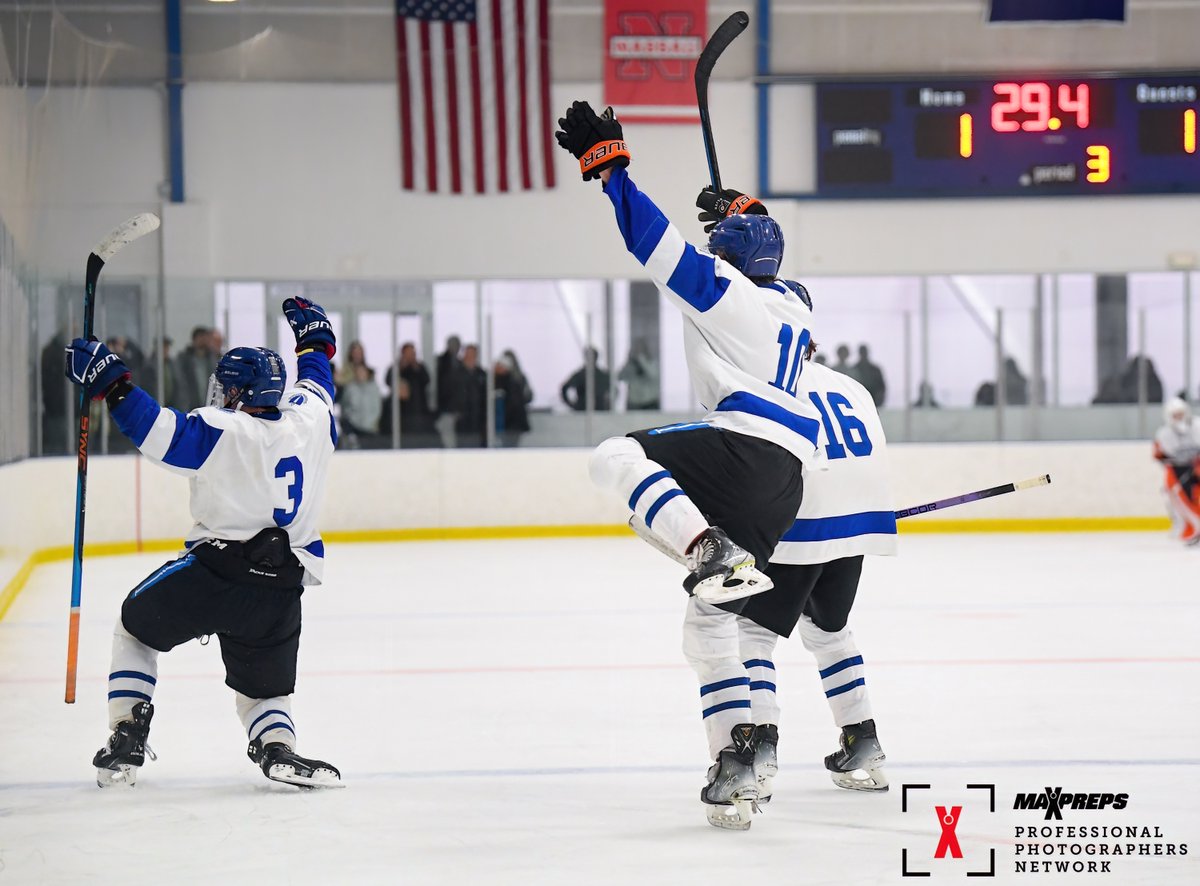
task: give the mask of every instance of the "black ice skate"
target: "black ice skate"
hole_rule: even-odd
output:
[[[732,744],[719,752],[717,760],[708,770],[708,784],[702,789],[701,798],[705,804],[709,823],[720,828],[747,830],[751,824],[751,817],[758,809],[759,788],[754,769],[755,755],[754,745],[755,729],[754,724],[739,724],[731,730]]]
[[[877,737],[874,720],[867,720],[862,723],[844,726],[840,738],[841,749],[825,758],[825,766],[831,773],[832,780],[837,786],[851,790],[882,792],[888,790],[888,782],[880,767],[887,760]]]
[[[154,708],[150,702],[140,702],[131,709],[132,720],[123,721],[116,726],[105,747],[99,750],[94,756],[93,765],[97,767],[97,785],[102,788],[118,785],[133,787],[136,782],[137,770],[144,764],[147,754],[153,760],[156,756],[146,743]]]
[[[271,780],[307,788],[327,787],[332,788],[344,787],[339,770],[326,762],[301,757],[281,742],[272,742],[265,745],[258,738],[250,743],[247,753],[251,760],[260,766],[265,776]]]
[[[756,568],[754,556],[731,541],[720,527],[710,527],[696,541],[687,555],[687,565],[691,573],[684,581],[684,588],[703,602],[715,605],[740,599],[769,590],[773,587],[773,582]]]
[[[758,803],[766,803],[770,801],[773,791],[773,779],[778,773],[777,747],[778,743],[778,727],[773,724],[762,724],[755,727],[754,746],[754,762],[753,766],[759,790]]]

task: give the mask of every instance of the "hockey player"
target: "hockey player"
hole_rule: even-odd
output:
[[[805,369],[807,396],[822,415],[819,445],[828,460],[828,470],[806,473],[804,498],[794,522],[775,549],[766,570],[775,587],[745,601],[737,614],[692,598],[685,622],[684,650],[701,683],[701,708],[711,751],[720,752],[728,723],[743,720],[749,707],[754,732],[745,751],[728,767],[735,784],[758,783],[758,803],[770,800],[777,768],[779,708],[773,651],[780,636],[788,636],[798,627],[803,644],[816,657],[818,672],[836,724],[841,730],[840,749],[824,759],[835,785],[851,790],[884,791],[889,787],[881,766],[885,758],[877,737],[866,688],[863,661],[847,625],[865,555],[893,555],[896,551],[896,522],[892,505],[884,434],[872,397],[858,381],[815,362]],[[750,827],[751,806],[734,803],[707,806],[709,821],[720,828],[743,829]],[[731,691],[748,688],[750,700],[723,701]]]
[[[94,400],[106,399],[116,425],[149,459],[190,478],[193,527],[186,537],[186,554],[157,569],[127,594],[115,629],[108,697],[111,737],[94,758],[99,786],[133,785],[147,754],[155,758],[147,745],[159,654],[200,636],[218,635],[229,687],[249,740],[248,754],[269,779],[305,787],[340,787],[340,772],[331,764],[298,756],[290,700],[295,684],[303,586],[321,583],[324,546],[315,527],[328,465],[336,440],[331,410],[334,389],[329,363],[337,344],[323,308],[304,299],[287,299],[282,309],[296,336],[299,382],[285,394],[285,369],[279,354],[264,348],[237,347],[222,356],[209,382],[209,405],[186,414],[159,405],[147,392],[133,385],[126,365],[100,342],[75,339],[67,349],[66,374]]]
[[[1154,435],[1154,457],[1164,465],[1166,473],[1164,491],[1175,537],[1190,545],[1200,543],[1200,484],[1196,475],[1200,467],[1200,423],[1191,414],[1187,402],[1177,397],[1168,401],[1164,407],[1165,424]]]
[[[761,209],[747,215],[753,200],[723,201],[705,253],[690,245],[626,173],[631,155],[611,108],[599,117],[587,103],[576,101],[559,122],[558,143],[580,160],[583,180],[601,179],[626,246],[684,318],[684,345],[693,386],[707,413],[702,421],[643,430],[604,441],[592,454],[589,467],[593,482],[622,496],[642,531],[685,562],[690,572],[683,586],[704,603],[728,603],[769,589],[771,583],[754,564],[765,564],[783,532],[791,526],[802,498],[802,462],[813,462],[821,416],[807,396],[797,397],[802,359],[811,338],[811,305],[801,285],[776,280],[784,245],[779,225]],[[729,774],[751,750],[755,727],[738,716],[751,706],[747,680],[733,685],[718,684],[702,688],[717,711],[737,713],[721,719],[727,737],[713,745],[715,759],[701,798],[708,804],[752,804],[759,790],[754,779],[732,783]],[[716,208],[718,196],[709,191],[700,204]]]

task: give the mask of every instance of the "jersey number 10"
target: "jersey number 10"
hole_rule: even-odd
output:
[[[780,346],[776,377],[770,384],[794,397],[797,392],[797,384],[802,368],[802,364],[811,339],[811,332],[803,328],[797,341],[792,325],[782,324],[777,340]]]

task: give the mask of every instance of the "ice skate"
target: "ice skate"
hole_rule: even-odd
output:
[[[97,767],[97,785],[102,788],[120,785],[131,787],[135,785],[138,769],[144,764],[147,754],[152,760],[157,758],[146,743],[150,724],[153,714],[153,705],[148,702],[138,702],[131,711],[132,720],[127,720],[117,724],[105,747],[99,750],[94,756],[93,765]]]
[[[830,772],[835,785],[850,790],[881,792],[888,790],[888,782],[880,767],[887,759],[877,738],[874,720],[867,720],[862,723],[844,726],[840,738],[841,749],[825,758],[825,766]]]
[[[731,541],[720,527],[710,527],[696,541],[687,555],[687,565],[691,572],[684,582],[684,588],[703,602],[716,605],[733,601],[770,590],[774,584],[767,576],[756,568],[754,556]]]
[[[754,746],[754,762],[753,766],[759,790],[758,803],[764,804],[770,801],[773,791],[773,780],[778,772],[777,746],[778,742],[778,727],[773,724],[762,724],[755,727]]]
[[[732,744],[721,750],[708,772],[708,784],[702,789],[701,798],[705,804],[709,823],[716,827],[739,830],[749,830],[752,815],[758,811],[757,801],[759,790],[754,768],[755,753],[754,748],[755,728],[753,724],[740,724],[731,730]]]
[[[271,780],[306,788],[344,788],[339,769],[325,762],[301,757],[281,742],[272,742],[265,745],[258,738],[250,743],[247,753],[251,760],[260,766],[265,776]]]

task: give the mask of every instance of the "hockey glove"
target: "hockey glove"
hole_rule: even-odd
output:
[[[320,306],[303,298],[288,298],[282,304],[283,312],[296,338],[296,352],[300,353],[307,350],[322,350],[331,360],[336,352],[336,340],[329,320],[324,309]]]
[[[94,338],[90,340],[75,338],[65,350],[66,355],[65,368],[67,377],[74,383],[85,388],[88,398],[92,400],[101,400],[114,385],[121,381],[131,379],[131,373],[119,356],[111,351],[108,347]]]
[[[768,210],[762,202],[744,193],[731,189],[724,189],[718,194],[710,187],[705,187],[697,197],[696,206],[703,210],[698,216],[698,220],[705,223],[704,232],[709,234],[720,220],[738,214],[749,214],[768,215]]]
[[[583,180],[598,179],[602,170],[629,166],[631,155],[624,140],[621,125],[615,117],[611,107],[598,117],[587,101],[576,101],[557,122],[562,129],[554,134],[558,143],[579,160]]]

